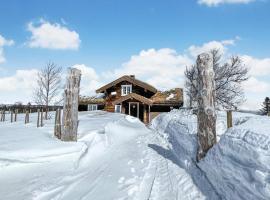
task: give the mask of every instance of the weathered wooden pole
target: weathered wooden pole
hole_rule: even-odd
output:
[[[65,88],[64,95],[63,119],[63,131],[61,135],[61,140],[66,141],[77,141],[78,118],[78,110],[79,92],[81,76],[81,71],[77,69],[73,68],[68,70],[69,71]]]
[[[17,122],[17,118],[18,110],[17,108],[15,111],[14,117],[14,121]]]
[[[55,123],[54,130],[54,134],[59,140],[61,137],[61,110],[59,109],[57,109],[55,115]]]
[[[37,127],[40,127],[40,122],[39,124],[40,120],[40,109],[37,109],[37,115],[38,113],[37,120]]]
[[[213,68],[213,61],[211,55],[206,53],[204,53],[199,55],[197,59],[198,73],[198,77],[197,81],[198,87],[198,111],[197,118],[198,116],[198,142],[197,161],[201,160],[205,156],[208,151],[216,142],[216,123],[215,100],[215,87],[214,76],[215,76]]]
[[[30,111],[26,110],[25,117],[25,124],[29,123],[29,112]]]
[[[11,117],[11,123],[13,123],[13,111],[12,110],[10,111]]]
[[[43,107],[41,110],[40,121],[40,125],[42,128],[44,124],[43,123],[43,116],[44,118],[43,113]]]
[[[233,126],[232,121],[232,111],[227,111],[227,128],[231,128]]]
[[[2,117],[2,121],[5,121],[5,110],[3,110]]]

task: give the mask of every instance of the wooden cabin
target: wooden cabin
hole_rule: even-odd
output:
[[[181,88],[177,88],[162,92],[157,90],[157,89],[149,84],[142,81],[136,79],[134,75],[125,75],[102,87],[96,90],[97,96],[91,97],[80,97],[79,108],[80,111],[104,110],[110,112],[115,112],[127,114],[138,118],[145,123],[149,123],[155,116],[162,112],[168,112],[173,109],[183,106],[183,91]]]

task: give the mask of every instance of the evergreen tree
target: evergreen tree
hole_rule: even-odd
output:
[[[270,98],[268,97],[266,97],[263,103],[263,108],[261,110],[263,115],[267,115],[270,111]]]

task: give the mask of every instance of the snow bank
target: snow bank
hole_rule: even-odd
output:
[[[219,143],[211,149],[204,160],[199,164],[220,195],[225,199],[270,199],[270,122],[270,118],[266,117],[258,116],[257,117],[253,116],[248,119],[244,117],[244,122],[228,130],[221,138]]]
[[[197,150],[196,133],[197,130],[196,117],[191,111],[184,111],[172,110],[169,114],[163,113],[159,115],[152,121],[151,128],[155,129],[161,137],[163,137],[171,146],[172,150],[178,149],[175,153],[179,153],[193,159],[196,151]]]
[[[196,171],[196,167],[203,172],[212,188],[217,193],[220,198],[225,199],[270,199],[270,122],[270,118],[251,114],[239,113],[233,113],[233,121],[234,127],[226,131],[226,112],[218,112],[217,123],[217,134],[220,139],[218,143],[209,151],[205,159],[198,164],[195,163],[195,159],[197,147],[196,133],[197,129],[196,116],[189,111],[175,110],[167,114],[162,114],[153,120],[151,127],[157,130],[160,136],[164,138],[170,144],[171,149],[178,158],[181,163],[186,163],[186,169],[192,168]],[[195,182],[197,177],[193,176]]]

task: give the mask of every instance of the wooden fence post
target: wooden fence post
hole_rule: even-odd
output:
[[[17,122],[17,118],[18,110],[17,108],[15,111],[14,121]]]
[[[61,110],[59,109],[57,109],[55,115],[55,123],[54,130],[54,134],[59,140],[61,137]]]
[[[37,127],[41,126],[40,125],[39,121],[40,123],[40,109],[37,109],[37,115],[38,113],[37,120]]]
[[[3,112],[3,123],[5,120],[5,109]]]
[[[227,111],[227,128],[231,128],[233,126],[232,119],[232,111]]]
[[[44,124],[43,123],[43,107],[41,110],[41,117],[40,115],[41,119],[40,117],[41,123],[40,121],[40,125],[42,128]]]
[[[74,69],[69,69],[69,71],[65,88],[64,97],[63,118],[63,131],[61,135],[61,140],[66,141],[77,141],[78,118],[78,110],[79,92],[81,75],[81,71],[77,69],[73,68]]]
[[[30,111],[26,110],[25,117],[25,124],[29,123],[29,112]]]
[[[13,123],[13,111],[12,110],[10,111],[11,117],[11,123]]]
[[[198,142],[197,161],[201,160],[205,156],[208,151],[216,142],[216,123],[215,100],[215,83],[214,79],[215,75],[213,68],[213,61],[211,55],[206,53],[204,53],[199,55],[197,59],[198,73],[197,85],[198,87],[198,115],[197,113],[198,127],[197,129],[198,133]]]

